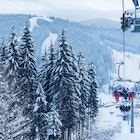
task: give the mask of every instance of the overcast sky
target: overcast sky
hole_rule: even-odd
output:
[[[8,13],[17,14],[23,13],[32,14],[36,14],[42,16],[46,16],[53,15],[57,17],[61,17],[67,19],[69,19],[75,21],[79,21],[92,18],[106,18],[114,20],[119,20],[122,13],[122,0],[0,0],[0,14],[10,14]],[[125,9],[134,9],[134,7],[132,1],[133,0],[124,0],[125,2]]]

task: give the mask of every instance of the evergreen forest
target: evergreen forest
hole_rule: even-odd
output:
[[[57,48],[50,39],[50,48],[42,54],[41,63],[40,67],[37,65],[37,61],[35,55],[35,51],[34,41],[27,22],[19,38],[17,35],[14,26],[11,27],[8,39],[2,38],[0,46],[0,116],[0,139],[3,140],[85,140],[89,135],[91,129],[94,125],[96,117],[98,113],[98,97],[97,93],[98,87],[98,82],[96,76],[96,69],[94,65],[94,60],[86,65],[83,54],[80,51],[78,55],[76,55],[73,50],[72,44],[69,43],[65,35],[65,31],[63,28],[60,34]]]

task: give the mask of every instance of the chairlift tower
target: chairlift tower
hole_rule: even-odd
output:
[[[134,133],[134,101],[132,99],[131,106],[131,126],[130,133]]]

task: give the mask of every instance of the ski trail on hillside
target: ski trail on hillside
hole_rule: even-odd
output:
[[[53,22],[53,20],[49,18],[47,18],[40,16],[39,17],[37,16],[35,17],[33,17],[29,19],[30,21],[30,31],[32,31],[34,27],[40,26],[37,24],[37,20],[40,19],[46,20],[48,22]]]
[[[47,37],[44,41],[42,45],[42,55],[46,50],[47,52],[49,45],[50,47],[51,41],[54,46],[56,39],[57,41],[57,36],[59,35],[52,33],[51,34],[50,32],[49,37]]]
[[[30,18],[30,31],[32,31],[34,27],[38,26],[37,21],[38,17],[32,17],[34,18]]]

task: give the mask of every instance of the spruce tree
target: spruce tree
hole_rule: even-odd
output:
[[[8,91],[8,84],[3,76],[2,71],[0,71],[0,139],[3,140],[8,140],[10,137],[9,133],[10,133],[11,126],[9,124],[9,109],[10,103],[12,99]]]
[[[51,43],[48,50],[44,56],[43,55],[42,63],[40,78],[42,82],[43,90],[44,88],[45,93],[49,106],[51,106],[51,104],[53,97],[50,96],[49,91],[50,93],[49,87],[50,89],[50,83],[51,75],[55,61],[55,58],[54,47],[52,43],[51,41]]]
[[[97,116],[98,110],[98,101],[97,90],[98,86],[97,81],[95,69],[95,65],[94,67],[93,63],[90,63],[88,67],[88,73],[90,80],[90,90],[89,101],[90,113],[90,117],[92,117],[94,119],[95,116]]]
[[[79,76],[80,91],[80,95],[81,103],[79,107],[79,111],[82,128],[82,137],[83,139],[84,127],[85,127],[89,120],[88,115],[89,110],[88,109],[88,103],[89,93],[89,89],[90,83],[86,66],[83,55],[80,52],[78,56],[78,60]]]
[[[47,117],[48,119],[47,115],[47,111],[48,103],[47,103],[45,94],[41,84],[39,82],[35,95],[35,101],[33,107],[33,123],[34,121],[33,126],[34,126],[32,134],[32,138],[35,139],[39,140],[43,140],[47,139],[47,129],[48,131],[47,125],[48,127],[47,120],[48,122]]]
[[[7,47],[5,43],[5,39],[3,37],[1,42],[0,49],[0,64],[1,62],[0,69],[2,71],[4,71],[5,64],[7,57],[8,53],[7,55]]]
[[[27,132],[24,136],[24,137],[22,138],[27,139],[31,138],[33,133],[32,134],[33,129],[34,128],[32,128],[34,124],[33,119],[33,103],[35,98],[34,94],[36,90],[36,81],[37,71],[35,57],[35,53],[34,46],[32,38],[28,25],[26,23],[25,29],[24,27],[23,33],[21,37],[20,46],[20,55],[19,72],[19,79],[18,83],[19,87],[21,90],[20,94],[20,98],[22,105],[24,108],[23,113],[26,117],[28,126],[30,129],[30,131],[27,130]]]
[[[80,81],[79,79],[80,89],[80,97],[82,102],[82,106],[81,106],[83,111],[82,116],[85,116],[86,114],[86,109],[88,106],[89,89],[89,79],[87,69],[85,65],[85,63],[83,55],[80,53],[79,52],[78,59],[78,63],[79,73],[79,77]]]
[[[62,139],[66,139],[64,136],[67,131],[68,135],[68,139],[70,140],[71,138],[71,132],[76,126],[78,122],[79,116],[78,117],[79,98],[79,92],[78,79],[77,75],[78,75],[76,62],[76,58],[74,56],[74,52],[73,54],[72,48],[66,41],[65,35],[64,34],[64,30],[62,30],[62,34],[60,40],[59,39],[59,44],[58,55],[52,71],[50,83],[50,96],[53,97],[53,100],[56,107],[57,110],[58,108],[58,112],[60,115],[61,120],[62,124]]]
[[[19,84],[22,89],[23,93],[23,97],[26,99],[27,103],[27,104],[32,102],[33,100],[33,93],[35,92],[36,88],[36,82],[37,70],[35,57],[35,53],[34,46],[32,38],[28,25],[26,23],[26,26],[23,31],[22,38],[21,36],[20,51],[20,69],[19,71],[20,75],[20,79]]]
[[[56,138],[56,140],[60,138],[61,136],[61,130],[62,124],[60,120],[60,117],[54,106],[53,106],[49,112],[47,114],[48,118],[47,119],[47,126],[48,128],[47,133],[49,140],[55,140]]]
[[[12,31],[11,31],[8,43],[7,52],[7,58],[5,64],[5,75],[7,80],[9,84],[9,86],[13,86],[11,85],[15,86],[17,82],[18,78],[18,74],[19,62],[19,54],[18,47],[18,43],[14,29],[13,25],[12,27]],[[2,55],[3,63],[5,60],[5,50],[3,50],[3,55],[2,53],[3,57]]]
[[[43,89],[44,89],[43,84],[45,80],[45,75],[47,74],[46,71],[48,64],[48,59],[46,49],[43,55],[42,53],[42,58],[41,65],[39,69],[38,77],[38,81],[42,84]]]
[[[3,92],[4,97],[6,97],[8,101],[5,106],[7,106],[6,110],[5,110],[4,114],[6,114],[4,125],[7,130],[4,131],[6,131],[6,135],[4,136],[8,137],[4,139],[20,139],[24,130],[25,130],[22,125],[24,121],[24,117],[22,115],[22,108],[20,102],[20,98],[18,95],[17,85],[18,77],[18,70],[19,66],[18,64],[19,60],[18,45],[17,39],[14,31],[14,27],[12,27],[12,32],[11,30],[10,36],[8,41],[8,45],[5,45],[3,41],[2,43],[1,52],[1,65],[3,65],[1,71],[4,71],[4,75],[1,73],[4,77],[3,78],[4,81],[5,79],[7,84],[8,82],[7,89],[9,89],[8,92]],[[27,127],[26,130],[28,129]]]

